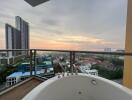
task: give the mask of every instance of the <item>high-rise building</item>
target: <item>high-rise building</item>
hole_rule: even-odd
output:
[[[21,39],[21,34],[19,30],[18,30],[12,26],[8,24],[5,25],[6,39],[6,49],[21,49],[21,40],[20,37]],[[12,52],[8,52],[8,56],[10,57],[19,55],[20,53],[21,52],[14,51]]]
[[[26,50],[24,49],[29,49],[29,24],[20,17],[18,16],[16,16],[16,28],[15,28],[12,26],[8,24],[5,25],[6,37],[6,49],[22,49]],[[28,52],[24,51],[18,52],[14,51],[12,52],[8,52],[8,56],[11,57],[16,56],[21,54],[23,55],[27,55]]]
[[[29,24],[20,17],[18,16],[16,16],[16,25],[17,31],[18,29],[21,33],[21,49],[29,49]]]
[[[111,48],[106,48],[105,47],[104,52],[111,52],[112,51]]]

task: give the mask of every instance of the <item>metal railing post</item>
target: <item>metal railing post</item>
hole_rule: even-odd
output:
[[[70,70],[72,73],[72,52],[70,52]]]
[[[75,64],[75,52],[73,52],[73,64]]]
[[[30,76],[32,76],[33,67],[32,66],[32,60],[33,54],[31,49],[30,51]]]
[[[36,50],[34,50],[34,75],[36,75]]]
[[[75,53],[76,52],[72,51],[70,53],[70,70],[72,74],[74,70],[73,65],[75,62]]]

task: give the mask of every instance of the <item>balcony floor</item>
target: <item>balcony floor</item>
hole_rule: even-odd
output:
[[[28,93],[34,88],[38,85],[44,81],[34,78],[32,78],[32,79],[16,87],[5,93],[0,96],[0,100],[20,100]]]

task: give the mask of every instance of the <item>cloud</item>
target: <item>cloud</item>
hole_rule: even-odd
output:
[[[66,49],[70,50],[68,49],[79,50],[89,50],[87,49],[93,50],[94,48],[94,50],[98,48],[99,50],[100,46],[104,46],[100,49],[104,50],[102,48],[110,47],[114,45],[118,45],[116,43],[105,40],[99,38],[93,37],[87,35],[83,36],[79,35],[74,36],[72,35],[61,35],[61,37],[56,36],[45,38],[39,35],[34,34],[33,38],[30,40],[32,40],[31,42],[31,46],[32,48],[36,46],[37,44],[37,47],[52,49]],[[41,44],[38,43],[42,42],[41,43]]]
[[[52,26],[50,27],[54,26],[54,27],[59,25],[59,21],[58,21],[54,19],[42,19],[41,23],[46,24],[44,25]]]
[[[88,49],[92,48],[96,49],[101,47],[104,48],[108,46],[108,47],[115,48],[115,47],[120,48],[124,48],[125,42],[125,32],[126,16],[126,12],[127,4],[126,0],[51,0],[48,2],[34,8],[33,8],[23,0],[2,0],[0,4],[0,28],[4,30],[4,23],[8,22],[10,24],[15,25],[15,16],[20,16],[30,24],[30,31],[31,47],[37,47],[40,45],[36,45],[43,42],[46,43],[43,47],[49,46],[49,44],[51,49],[51,45],[52,46],[56,48],[63,47],[71,48],[76,46],[76,48],[83,49]],[[99,43],[99,46],[96,44]]]

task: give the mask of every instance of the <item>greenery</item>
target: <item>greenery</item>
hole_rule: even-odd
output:
[[[97,56],[97,58],[95,59],[102,61],[104,61],[106,58],[103,56]]]
[[[1,84],[6,81],[6,77],[12,73],[16,70],[15,68],[10,66],[11,67],[7,67],[6,65],[2,67],[4,68],[1,69],[3,69],[0,73],[0,84]]]
[[[116,70],[110,70],[102,66],[98,65],[93,65],[91,69],[97,69],[100,76],[108,79],[118,79],[123,77],[123,70],[121,68]]]
[[[112,63],[116,66],[123,66],[124,64],[124,60],[116,58],[112,58],[111,60],[111,64]]]

